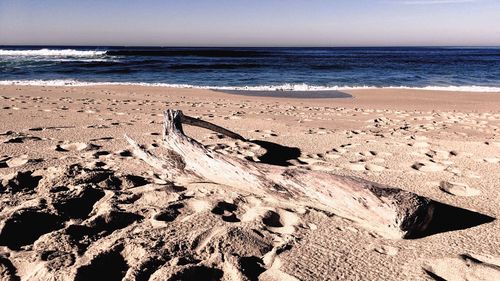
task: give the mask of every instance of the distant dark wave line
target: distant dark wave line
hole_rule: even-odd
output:
[[[219,63],[221,64],[175,64],[168,67],[169,69],[176,70],[186,70],[207,69],[235,69],[256,68],[267,67],[271,65],[266,64],[262,64],[246,63],[236,64],[232,63],[228,64],[224,63]]]
[[[106,55],[111,56],[161,56],[165,57],[178,56],[186,56],[209,57],[252,57],[267,56],[271,55],[271,52],[252,50],[224,50],[215,49],[211,50],[110,50],[106,51]]]
[[[334,64],[326,64],[324,65],[311,65],[310,68],[314,70],[349,70],[353,69],[353,66],[344,65]]]
[[[186,63],[174,64],[159,60],[146,60],[144,61],[129,61],[125,62],[115,61],[89,62],[60,62],[64,67],[79,68],[109,68],[118,70],[123,68],[140,67],[159,67],[166,70],[207,70],[212,69],[216,70],[233,69],[241,69],[256,68],[269,67],[273,66],[269,64],[247,63],[220,63],[190,64]]]

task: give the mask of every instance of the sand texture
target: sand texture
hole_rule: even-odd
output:
[[[500,93],[463,93],[399,90],[365,90],[347,91],[353,98],[325,99],[306,99],[242,96],[204,90],[114,86],[76,87],[44,87],[0,86],[0,280],[500,280],[500,195]],[[257,193],[244,186],[226,186],[204,181],[182,182],[174,180],[135,157],[124,137],[125,132],[149,150],[161,153],[163,110],[172,108],[232,130],[253,141],[234,140],[203,129],[186,126],[184,132],[212,150],[241,159],[308,171],[320,171],[357,177],[400,188],[443,203],[430,231],[415,239],[390,239],[337,214]]]

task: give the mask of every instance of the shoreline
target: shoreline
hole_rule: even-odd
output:
[[[205,89],[161,87],[162,86],[126,85],[60,86],[35,86],[13,85],[0,85],[0,89],[20,89],[32,92],[41,91],[72,92],[84,91],[91,89],[102,92],[109,90],[114,90],[122,94],[138,92],[149,92],[159,98],[163,96],[168,97],[178,97],[186,94],[200,98],[222,98],[236,101],[246,99],[254,101],[265,100],[275,100],[280,102],[296,104],[301,103],[351,107],[363,107],[373,109],[433,110],[451,110],[477,112],[481,111],[492,112],[500,112],[500,93],[479,92],[445,91],[404,89],[360,89],[339,91],[351,97],[327,98],[298,98],[276,97],[281,91],[272,91],[272,95],[264,96],[240,95],[217,90]]]
[[[148,82],[86,82],[75,80],[59,80],[0,80],[0,86],[35,86],[74,87],[111,86],[127,86],[156,87],[178,89],[192,89],[222,91],[261,91],[270,92],[275,91],[277,92],[284,91],[317,92],[332,91],[371,90],[408,90],[431,91],[458,92],[497,93],[500,93],[500,87],[488,86],[467,85],[461,86],[422,86],[420,87],[406,86],[318,86],[303,84],[291,84],[287,83],[275,85],[253,86],[201,86],[186,84],[179,84]]]
[[[344,92],[340,91],[331,90],[313,91],[290,91],[286,90],[272,91],[241,90],[210,90],[213,91],[220,92],[233,95],[246,96],[263,97],[282,98],[305,99],[326,99],[353,98],[353,96]]]

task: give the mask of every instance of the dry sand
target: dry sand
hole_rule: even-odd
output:
[[[193,183],[182,186],[166,181],[164,175],[132,156],[122,135],[126,133],[151,149],[156,148],[161,140],[162,110],[174,108],[237,132],[248,138],[278,144],[277,150],[267,151],[259,145],[231,140],[205,130],[188,128],[186,133],[216,151],[250,160],[360,177],[408,190],[435,200],[496,218],[500,216],[500,93],[466,93],[389,90],[351,90],[352,99],[294,99],[229,95],[203,90],[116,86],[88,87],[38,87],[0,86],[0,280],[227,280],[442,280],[500,280],[500,224],[497,220],[472,227],[461,225],[466,218],[460,213],[450,213],[442,222],[459,230],[442,229],[435,234],[412,240],[384,238],[341,217],[250,193],[242,192],[238,188],[207,183]]]

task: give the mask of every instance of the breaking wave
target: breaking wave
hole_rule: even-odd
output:
[[[107,51],[87,50],[63,49],[49,49],[27,50],[10,50],[0,49],[0,56],[22,56],[26,57],[31,56],[45,57],[43,56],[52,57],[93,57],[105,55]]]

